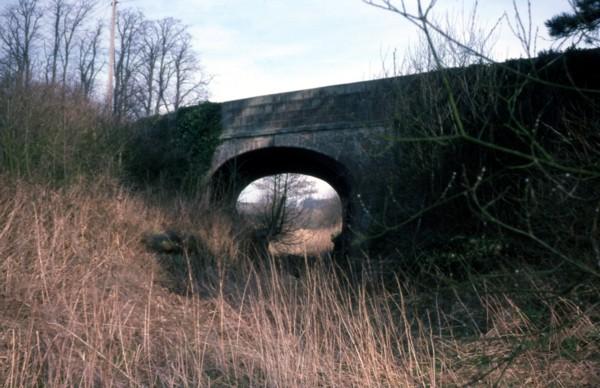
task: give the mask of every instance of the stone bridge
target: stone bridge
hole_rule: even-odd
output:
[[[414,210],[422,207],[426,193],[411,192],[411,187],[421,190],[420,186],[411,186],[409,181],[429,180],[431,177],[417,177],[418,163],[430,156],[421,153],[413,155],[414,150],[395,140],[394,136],[406,138],[416,129],[420,138],[419,128],[426,125],[437,134],[449,134],[455,125],[447,101],[447,95],[439,71],[422,74],[319,88],[231,101],[222,104],[222,141],[214,154],[209,176],[215,187],[227,187],[229,195],[236,199],[241,190],[254,180],[269,175],[288,172],[311,175],[326,181],[336,190],[343,204],[343,235],[350,237],[352,232],[363,233],[375,217],[388,217],[389,202],[407,214],[414,215]],[[547,54],[534,60],[514,60],[495,65],[478,65],[448,70],[458,110],[467,120],[467,131],[482,136],[484,131],[496,141],[505,141],[508,147],[519,147],[522,139],[518,136],[510,141],[515,132],[507,131],[506,127],[513,119],[532,128],[560,128],[568,114],[578,115],[596,112],[600,86],[600,76],[594,70],[600,63],[600,49],[570,51],[565,54]],[[466,158],[463,154],[464,164],[458,167],[474,172],[480,168],[477,156]],[[496,155],[488,158],[487,163],[521,163]],[[453,155],[445,154],[444,164],[456,162]]]
[[[391,80],[377,80],[325,87],[230,101],[222,104],[222,127],[221,143],[214,155],[210,175],[221,187],[228,186],[231,197],[236,198],[244,187],[258,178],[279,173],[299,173],[314,176],[327,182],[336,190],[341,200],[343,209],[343,234],[349,235],[349,230],[360,231],[368,227],[369,221],[365,210],[375,205],[385,185],[386,151],[389,117],[386,103],[393,87]]]

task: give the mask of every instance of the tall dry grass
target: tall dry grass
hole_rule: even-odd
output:
[[[53,386],[107,387],[136,386],[186,386],[367,387],[491,385],[508,386],[597,386],[600,382],[598,305],[593,300],[598,288],[586,283],[575,292],[556,295],[551,283],[524,268],[520,273],[506,273],[472,282],[470,288],[440,286],[420,293],[418,285],[398,276],[395,287],[377,282],[378,275],[366,266],[363,274],[352,280],[324,258],[300,267],[299,273],[291,274],[273,258],[262,259],[244,254],[240,231],[217,210],[204,206],[202,201],[147,192],[131,192],[110,178],[82,180],[62,189],[1,176],[0,183],[0,385],[7,387]],[[151,251],[141,243],[147,234],[173,229],[193,237],[194,243],[170,254]]]
[[[283,242],[275,241],[270,244],[270,252],[274,255],[283,255],[288,254],[302,256],[313,256],[326,255],[330,253],[334,250],[334,246],[333,239],[341,233],[342,227],[341,222],[335,225],[327,227],[320,227],[314,228],[306,227],[297,229],[290,233],[290,236]]]

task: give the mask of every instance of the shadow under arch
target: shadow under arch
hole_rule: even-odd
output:
[[[216,200],[227,201],[234,205],[239,195],[244,188],[254,181],[267,176],[285,173],[294,173],[308,175],[324,180],[336,191],[340,199],[342,207],[342,232],[336,244],[336,251],[345,251],[350,237],[350,228],[353,212],[351,200],[352,187],[351,176],[348,170],[343,164],[327,155],[309,149],[296,147],[267,147],[242,153],[226,161],[218,167],[210,177],[210,182],[212,197]]]

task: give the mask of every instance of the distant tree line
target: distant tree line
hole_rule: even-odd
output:
[[[133,152],[130,146],[142,137],[128,124],[143,117],[172,111],[184,105],[191,105],[206,98],[207,79],[200,65],[198,54],[193,49],[188,28],[176,19],[149,20],[137,10],[121,8],[116,18],[115,39],[114,85],[112,99],[106,99],[109,50],[109,22],[97,15],[106,15],[110,5],[109,1],[89,0],[5,0],[0,3],[0,175],[6,173],[30,179],[61,184],[79,176],[96,177],[100,174],[123,174],[123,163],[131,162],[132,154],[147,156],[148,150]],[[189,132],[190,120],[194,119],[194,129],[203,128],[195,123],[213,110],[207,108],[195,113],[184,112],[177,124],[177,134]],[[170,151],[197,147],[206,138],[194,135],[194,141],[185,143],[188,148],[159,143]],[[186,167],[190,162],[184,157],[179,157]],[[205,135],[210,139],[214,137],[211,132]],[[206,125],[214,126],[210,119]]]
[[[104,91],[99,82],[100,74],[107,68],[108,42],[105,38],[109,26],[106,20],[97,19],[100,3],[96,0],[13,0],[0,7],[0,79],[3,90],[21,90],[39,86],[55,86],[64,91],[77,92],[80,97],[89,100],[99,100]],[[187,27],[181,21],[169,17],[158,20],[148,20],[140,10],[122,9],[117,16],[113,101],[112,106],[107,108],[116,119],[136,118],[175,110],[181,106],[205,99],[208,80],[200,64],[199,58],[192,46],[192,39]]]

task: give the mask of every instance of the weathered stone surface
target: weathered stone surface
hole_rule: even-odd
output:
[[[232,195],[236,197],[246,184],[262,176],[286,172],[294,172],[312,175],[325,180],[338,192],[344,207],[344,231],[361,231],[368,226],[367,208],[374,205],[385,182],[381,180],[380,171],[385,168],[385,157],[382,153],[386,142],[386,91],[392,86],[389,80],[378,80],[277,94],[227,102],[222,105],[222,143],[216,150],[210,175],[222,182],[226,180],[235,181]]]

